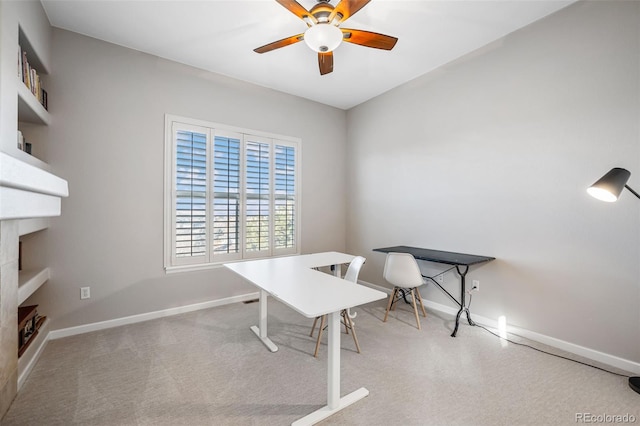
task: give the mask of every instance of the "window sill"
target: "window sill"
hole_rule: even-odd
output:
[[[204,264],[187,265],[171,266],[165,266],[164,269],[166,274],[170,274],[177,273],[198,271],[216,269],[223,267],[227,263],[236,263],[254,260],[258,260],[290,256],[300,255],[300,252],[271,256],[242,259],[230,260]]]
[[[214,263],[193,265],[166,266],[164,267],[166,274],[171,274],[176,273],[198,271],[204,270],[217,269],[223,267],[224,263],[223,262]]]

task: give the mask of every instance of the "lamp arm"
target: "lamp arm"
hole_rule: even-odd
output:
[[[625,188],[627,189],[638,198],[640,199],[640,195],[635,191],[627,185],[625,183]]]

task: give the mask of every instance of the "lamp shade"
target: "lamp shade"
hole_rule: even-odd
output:
[[[611,202],[616,201],[624,188],[630,176],[630,172],[628,170],[621,168],[613,168],[606,174],[586,190],[592,196],[602,201]]]
[[[309,47],[316,52],[325,53],[333,51],[334,49],[338,47],[343,39],[342,31],[337,27],[328,23],[319,23],[308,28],[304,34],[304,40]]]

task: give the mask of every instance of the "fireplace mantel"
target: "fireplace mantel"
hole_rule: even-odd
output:
[[[67,181],[46,171],[31,165],[0,151],[0,220],[59,216],[61,212],[61,197],[68,197],[68,185]]]

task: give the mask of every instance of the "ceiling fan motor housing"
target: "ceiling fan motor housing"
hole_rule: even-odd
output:
[[[319,0],[317,4],[312,7],[308,12],[315,17],[318,23],[329,23],[329,17],[335,8],[330,4],[328,0],[327,1],[323,0]],[[337,12],[336,17],[338,17],[338,22],[342,17],[343,15]]]

